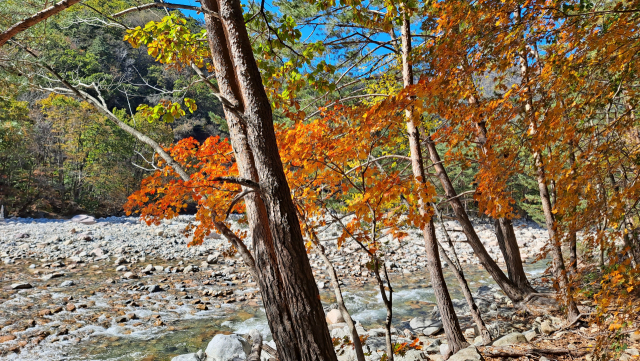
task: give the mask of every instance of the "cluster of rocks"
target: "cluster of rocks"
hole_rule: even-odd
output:
[[[76,344],[91,337],[94,331],[122,327],[124,334],[146,329],[162,328],[171,331],[176,321],[188,315],[201,314],[239,305],[260,309],[262,305],[255,282],[239,258],[230,251],[228,243],[214,232],[200,246],[186,247],[190,240],[181,232],[195,219],[184,215],[151,227],[132,217],[111,217],[100,219],[84,216],[68,220],[11,219],[0,224],[0,254],[2,271],[0,277],[0,356],[26,349],[36,350],[40,345],[64,342]],[[552,318],[526,319],[495,286],[481,286],[473,295],[497,343],[529,342],[538,335],[553,333],[558,326]],[[409,349],[399,360],[437,360],[448,352],[439,315],[436,309],[428,315],[394,322],[393,342],[402,343],[420,339],[422,350]],[[373,282],[366,265],[370,259],[354,245],[347,243],[339,248],[336,242],[341,230],[334,224],[318,233],[343,284],[359,287]],[[400,276],[426,273],[426,260],[422,238],[418,231],[408,230],[409,236],[400,241],[386,236],[387,267],[393,275]],[[217,361],[246,358],[246,341],[237,335],[216,335],[206,350],[180,357],[179,361]],[[516,223],[516,231],[524,258],[535,255],[546,242],[546,232],[534,224]],[[379,328],[366,329],[358,322],[359,334],[368,338],[365,344],[368,360],[379,361],[385,351],[384,330]],[[447,222],[446,227],[453,236],[457,253],[463,263],[474,264],[476,260],[454,221]],[[466,301],[453,299],[454,304],[470,344],[479,345]],[[343,340],[350,334],[334,305],[326,309],[331,334],[334,339]],[[476,228],[489,253],[501,261],[501,255],[491,225],[478,224]],[[329,287],[326,265],[314,254],[309,254],[311,265],[320,289]],[[228,342],[242,345],[242,352],[228,359],[216,353],[217,346]],[[336,349],[341,361],[355,359],[352,350],[338,341]],[[476,360],[477,351],[471,347],[450,360]],[[243,226],[237,222],[233,229],[240,230]]]

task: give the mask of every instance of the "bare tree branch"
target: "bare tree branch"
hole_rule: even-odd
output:
[[[24,31],[44,20],[60,12],[81,1],[82,0],[62,0],[56,4],[41,11],[26,19],[15,24],[0,35],[0,46],[4,45],[9,40],[19,33]]]
[[[200,7],[187,5],[166,3],[162,2],[158,3],[151,3],[139,6],[136,6],[122,11],[112,15],[112,17],[119,17],[132,12],[137,11],[141,11],[153,8],[167,8],[176,9],[191,10],[195,11],[199,13],[207,13],[215,17],[219,18],[219,15],[217,13],[209,11]]]

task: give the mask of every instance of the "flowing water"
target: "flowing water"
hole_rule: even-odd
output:
[[[260,330],[268,341],[270,336],[264,309],[245,306],[232,306],[224,305],[223,308],[183,315],[177,320],[171,323],[171,331],[166,327],[156,327],[142,331],[128,332],[122,327],[114,326],[107,329],[97,326],[86,326],[84,332],[91,333],[91,337],[77,343],[70,341],[58,342],[55,350],[50,350],[49,355],[57,359],[76,360],[113,360],[129,361],[140,360],[151,361],[170,360],[173,356],[205,349],[208,343],[215,334],[232,332],[243,334],[254,328]],[[436,305],[433,290],[429,287],[428,274],[424,273],[405,276],[392,276],[393,298],[394,326],[401,326],[413,317],[428,315]],[[366,329],[380,327],[386,315],[386,311],[376,285],[372,283],[359,287],[348,286],[343,288],[345,302],[354,319],[360,322]],[[472,292],[483,286],[494,284],[486,272],[477,266],[467,265],[465,274]],[[449,291],[458,304],[465,301],[451,272],[445,272]],[[547,261],[524,266],[530,277],[537,277],[547,268]],[[321,293],[323,305],[330,305],[335,301],[331,289],[323,289]],[[37,359],[50,359],[41,354]],[[25,360],[31,358],[27,355],[22,355]],[[144,309],[135,313],[145,313]]]

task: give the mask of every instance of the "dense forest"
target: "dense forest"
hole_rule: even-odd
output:
[[[340,226],[337,245],[353,244],[369,258],[368,266],[388,312],[385,324],[387,360],[393,360],[392,327],[392,291],[385,261],[384,236],[402,239],[413,229],[423,236],[428,271],[448,345],[444,358],[468,348],[444,278],[441,257],[452,267],[486,345],[492,342],[454,254],[447,254],[436,236],[435,224],[455,219],[475,256],[504,294],[527,313],[527,303],[549,296],[536,291],[525,274],[513,220],[531,218],[546,228],[549,240],[539,259],[549,258],[552,283],[567,328],[592,324],[602,328],[589,352],[603,360],[621,355],[620,345],[637,326],[640,249],[640,125],[638,79],[640,68],[640,4],[637,0],[599,1],[329,1],[246,3],[236,0],[202,0],[200,5],[65,0],[36,15],[44,4],[9,0],[1,4],[3,36],[0,55],[2,118],[0,200],[10,215],[138,214],[151,225],[187,212],[196,216],[186,230],[194,247],[215,231],[227,239],[257,280],[280,361],[337,359],[326,321],[307,253],[325,254],[317,232],[328,224]],[[485,249],[472,221],[480,218],[492,223],[505,264],[506,273]],[[357,330],[340,298],[340,284],[332,274],[332,284],[359,360],[364,360]],[[228,221],[230,213],[241,215],[249,230],[234,233]],[[593,300],[593,312],[581,312],[583,299]]]

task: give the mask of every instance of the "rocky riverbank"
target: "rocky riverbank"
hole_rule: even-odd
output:
[[[135,218],[112,217],[103,219],[53,220],[12,219],[0,224],[0,358],[10,360],[88,360],[92,359],[135,360],[168,360],[179,354],[195,353],[201,348],[204,356],[208,355],[205,346],[214,335],[233,332],[243,334],[256,327],[268,341],[270,337],[261,309],[262,304],[257,286],[238,256],[231,254],[228,243],[216,234],[207,238],[202,246],[190,247],[182,231],[193,217],[182,216],[157,226],[147,226]],[[399,309],[394,320],[394,341],[401,344],[421,338],[413,347],[406,347],[402,360],[437,359],[446,352],[446,340],[443,336],[436,307],[430,297],[422,240],[418,232],[409,230],[410,236],[400,242],[389,238],[387,264],[391,272]],[[454,237],[457,252],[471,274],[471,289],[494,338],[509,337],[504,343],[552,345],[562,339],[576,337],[565,331],[558,331],[561,321],[550,314],[535,315],[516,308],[474,263],[475,259],[454,221],[445,225]],[[337,248],[335,243],[339,230],[329,226],[320,235],[347,291],[347,306],[351,307],[361,335],[367,337],[365,344],[370,360],[380,360],[384,352],[384,339],[373,280],[364,266],[368,258],[353,245]],[[343,342],[348,332],[336,313],[323,263],[312,253],[310,259],[325,304],[331,331],[341,360],[350,360],[353,356],[351,348]],[[524,259],[532,259],[546,243],[546,231],[531,223],[515,223],[518,237]],[[469,343],[479,345],[467,305],[461,297],[453,301]],[[478,224],[476,228],[483,242],[495,259],[502,260],[491,225]],[[543,291],[549,285],[537,279],[534,285]],[[473,280],[473,274],[483,274],[485,278]],[[582,343],[575,343],[576,351],[583,348]],[[457,289],[455,282],[450,282],[450,289]]]

